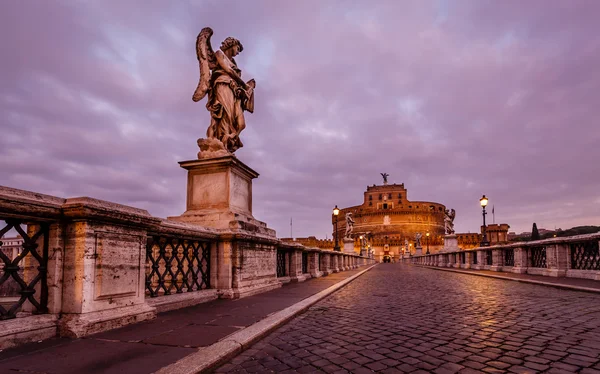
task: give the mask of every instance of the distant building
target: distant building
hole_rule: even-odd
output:
[[[19,235],[13,237],[6,237],[0,238],[1,245],[0,248],[4,254],[12,260],[21,252],[23,243],[24,243],[24,239]]]
[[[385,255],[395,260],[402,256],[405,251],[405,239],[409,244],[410,253],[415,253],[414,244],[416,233],[423,233],[421,243],[424,249],[429,245],[431,251],[439,250],[443,244],[444,228],[444,216],[445,206],[439,203],[427,201],[410,201],[404,184],[385,184],[369,186],[363,194],[363,204],[341,209],[338,218],[337,236],[341,247],[346,228],[345,217],[348,212],[352,213],[355,223],[353,227],[353,237],[355,241],[355,252],[360,253],[360,246],[359,235],[366,235],[371,246],[374,251],[375,259],[382,261]],[[332,224],[335,231],[336,217],[332,215]],[[429,239],[425,236],[428,231],[430,235]]]
[[[323,249],[333,249],[334,245],[333,240],[329,239],[317,239],[314,235],[306,238],[280,238],[280,240],[287,242],[295,242],[303,245],[307,247],[315,247]]]
[[[366,236],[369,244],[375,255],[375,259],[381,262],[387,255],[394,261],[405,255],[405,243],[408,242],[410,255],[415,255],[415,233],[422,233],[421,243],[424,255],[429,247],[430,253],[435,253],[443,248],[445,230],[444,219],[445,205],[436,202],[408,200],[408,192],[403,184],[369,185],[363,195],[363,204],[340,209],[340,213],[337,217],[337,229],[338,245],[343,248],[343,239],[346,229],[346,213],[351,212],[355,222],[353,226],[352,236],[354,240],[354,249],[356,253],[360,253],[360,235]],[[487,236],[490,243],[506,243],[509,224],[493,224],[487,226]],[[326,249],[333,249],[335,240],[322,240],[312,236],[305,238],[283,238],[282,241],[293,241],[311,247],[316,247]],[[462,249],[468,249],[478,247],[481,241],[481,234],[475,233],[457,233],[458,246]],[[336,217],[332,215],[333,238],[336,234],[335,229]]]

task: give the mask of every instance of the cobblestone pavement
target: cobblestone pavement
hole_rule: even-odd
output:
[[[215,372],[256,373],[369,373],[373,372],[392,373],[485,373],[600,373],[600,295],[508,281],[395,264],[380,264],[339,291],[311,307],[307,312],[277,330],[220,368]]]

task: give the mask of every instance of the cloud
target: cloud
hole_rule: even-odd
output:
[[[260,2],[210,1],[167,4],[157,1],[54,2],[1,2],[0,38],[6,51],[0,76],[0,184],[60,196],[90,196],[148,209],[152,214],[163,217],[181,214],[185,208],[185,173],[176,162],[196,157],[196,139],[204,136],[209,118],[203,104],[189,100],[199,78],[194,48],[195,38],[201,27],[212,26],[214,48],[229,34],[242,40],[245,49],[237,59],[245,77],[257,78],[256,113],[249,114],[238,157],[262,175],[254,182],[254,215],[287,237],[290,217],[294,217],[294,236],[331,234],[331,208],[360,204],[365,186],[380,182],[379,172],[389,172],[391,183],[405,183],[410,200],[435,201],[457,210],[456,227],[458,232],[478,231],[481,215],[478,198],[485,193],[496,210],[496,222],[508,222],[515,231],[527,231],[535,220],[539,227],[568,227],[580,224],[600,224],[595,206],[600,180],[598,166],[600,133],[597,129],[600,53],[596,19],[600,4],[594,0],[558,1],[381,1],[376,4],[344,1]]]

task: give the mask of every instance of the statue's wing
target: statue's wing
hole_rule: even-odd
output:
[[[204,27],[198,35],[196,45],[196,50],[200,71],[200,77],[198,85],[194,93],[192,98],[194,102],[200,101],[206,94],[210,87],[210,79],[211,69],[215,68],[217,64],[216,59],[210,41],[210,39],[213,34],[213,30],[209,27]]]

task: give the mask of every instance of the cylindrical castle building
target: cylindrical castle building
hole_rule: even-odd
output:
[[[368,186],[364,194],[363,204],[351,207],[341,208],[338,216],[332,216],[332,224],[334,228],[334,233],[340,242],[340,246],[346,230],[346,213],[351,212],[354,220],[352,235],[356,247],[360,248],[359,235],[366,236],[369,243],[374,251],[375,258],[379,261],[383,261],[386,256],[392,260],[397,259],[405,252],[405,239],[409,244],[410,253],[415,254],[415,233],[422,233],[421,244],[425,254],[427,244],[431,251],[439,249],[443,246],[445,206],[439,203],[423,201],[409,201],[404,184],[388,184],[384,182],[384,185],[378,185]],[[336,233],[335,228],[336,219],[338,224]]]

